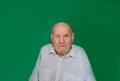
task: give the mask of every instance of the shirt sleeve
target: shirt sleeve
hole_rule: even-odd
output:
[[[83,49],[83,71],[84,75],[83,73],[84,81],[96,81],[92,68],[88,58],[87,55]]]
[[[39,72],[40,60],[40,55],[41,57],[40,53],[39,55],[34,68],[32,73],[29,79],[29,81],[39,81]]]

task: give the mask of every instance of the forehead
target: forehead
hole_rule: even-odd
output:
[[[65,33],[69,34],[73,32],[72,31],[69,25],[65,23],[61,23],[54,25],[54,26],[52,30],[52,33],[56,34],[57,33]]]

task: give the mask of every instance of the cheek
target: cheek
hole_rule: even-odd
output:
[[[70,45],[71,44],[71,40],[69,39],[70,40],[66,40],[67,45]]]
[[[53,42],[54,45],[57,45],[58,44],[58,40],[54,39]]]

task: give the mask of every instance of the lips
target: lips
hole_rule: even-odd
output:
[[[59,47],[65,47],[67,45],[59,45]]]

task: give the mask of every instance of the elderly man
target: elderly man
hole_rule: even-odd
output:
[[[39,56],[32,74],[29,80],[30,81],[96,81],[90,65],[89,61],[85,52],[84,49],[79,46],[75,45],[72,44],[74,37],[74,33],[73,33],[71,28],[67,23],[63,22],[58,22],[60,23],[55,24],[52,29],[51,38],[52,44],[48,44],[44,46],[41,48]]]

